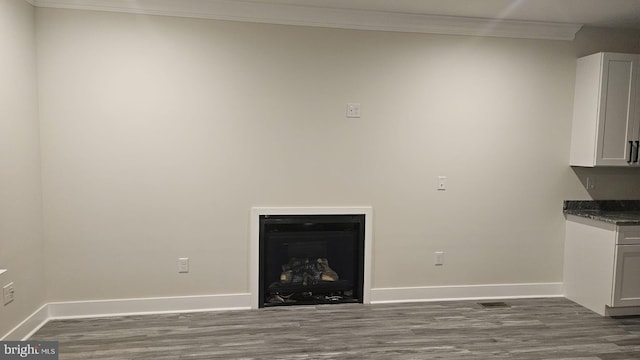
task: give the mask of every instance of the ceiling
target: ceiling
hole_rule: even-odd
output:
[[[413,14],[479,18],[580,24],[594,26],[640,29],[640,0],[239,0],[247,2],[304,6],[323,8],[348,9]]]
[[[640,0],[26,0],[38,7],[62,8],[201,18],[264,23],[356,29],[464,35],[565,40],[572,40],[582,25],[640,30]]]

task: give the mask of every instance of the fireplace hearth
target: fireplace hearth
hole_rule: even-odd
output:
[[[363,303],[365,226],[365,215],[351,215],[333,214],[329,215],[259,215],[259,298],[258,307],[341,303]]]

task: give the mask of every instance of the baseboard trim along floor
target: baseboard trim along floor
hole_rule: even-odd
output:
[[[26,340],[50,320],[82,318],[112,317],[116,316],[173,313],[212,311],[250,309],[250,294],[240,294],[207,295],[193,296],[146,298],[100,300],[61,302],[53,302],[44,305],[8,333],[3,336],[0,340]]]
[[[135,315],[205,311],[250,309],[250,293],[237,294],[208,295],[173,297],[145,298],[125,299],[49,303],[49,319],[55,319],[119,316],[126,315]]]
[[[371,303],[415,302],[424,301],[472,300],[493,299],[520,298],[549,297],[563,297],[563,283],[531,283],[529,284],[489,284],[483,285],[449,286],[413,287],[393,288],[378,288],[372,289],[371,299]]]
[[[211,311],[251,309],[251,293],[246,293],[234,294],[210,295],[152,298],[120,299],[62,302],[53,302],[44,305],[3,337],[0,340],[26,340],[50,320],[63,319],[105,317],[133,315]],[[532,284],[500,284],[457,286],[444,286],[389,288],[375,288],[371,290],[371,304],[379,303],[468,300],[546,297],[563,297],[563,283],[534,283]]]
[[[26,340],[49,321],[48,308],[48,304],[45,304],[38,309],[28,317],[1,338],[0,341],[13,341]]]

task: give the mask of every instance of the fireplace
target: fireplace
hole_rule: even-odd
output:
[[[254,208],[252,212],[252,236],[251,279],[253,308],[292,305],[308,305],[342,303],[368,303],[370,288],[371,224],[371,208]]]
[[[296,305],[351,302],[362,302],[364,271],[364,231],[365,219],[364,215],[261,215],[260,220],[259,291],[260,307],[284,305]]]

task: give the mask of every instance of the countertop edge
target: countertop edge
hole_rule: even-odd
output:
[[[637,219],[621,219],[616,216],[609,213],[604,214],[600,211],[578,210],[564,210],[564,215],[572,215],[578,217],[589,219],[602,222],[619,226],[636,226],[640,225],[640,217]],[[620,215],[628,213],[625,212],[620,212],[619,211]]]

